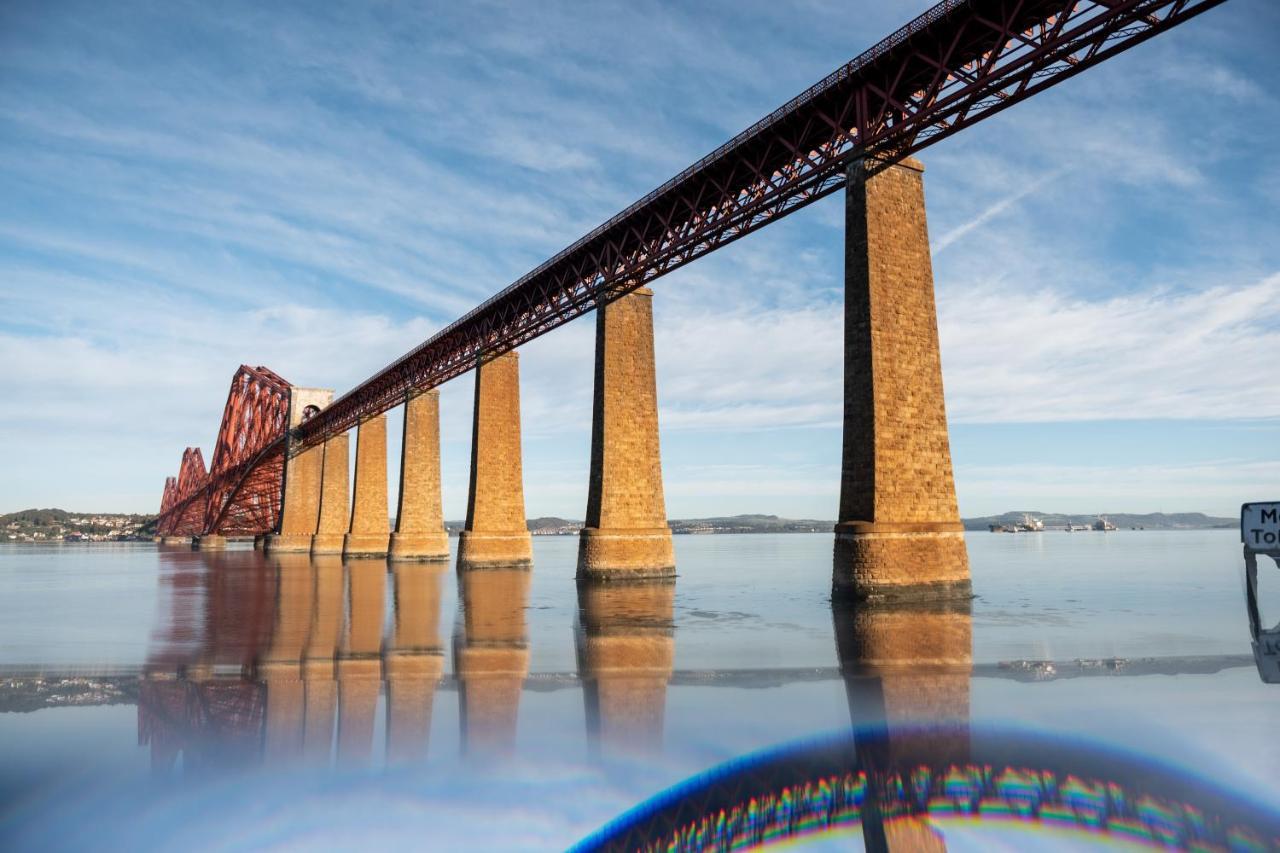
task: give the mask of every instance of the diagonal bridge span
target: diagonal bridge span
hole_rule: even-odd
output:
[[[272,459],[314,446],[564,324],[842,188],[849,164],[864,157],[881,169],[1201,13],[1225,0],[945,0],[865,51],[383,369],[286,434],[284,428],[259,456]],[[183,500],[209,502],[212,496],[236,491],[216,479],[243,478],[254,462],[245,459],[237,470],[211,475],[206,489]],[[181,514],[185,505],[169,501],[161,516]],[[208,519],[225,518],[227,507],[206,507]]]

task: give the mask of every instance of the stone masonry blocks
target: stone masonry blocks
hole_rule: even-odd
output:
[[[389,534],[387,483],[386,415],[379,415],[362,422],[358,427],[351,520],[349,531],[344,541],[343,554],[349,557],[372,557],[385,556],[388,550]]]
[[[525,514],[521,449],[518,355],[513,351],[477,365],[476,372],[471,474],[466,526],[460,536],[458,558],[460,567],[532,565],[532,547]]]
[[[866,599],[963,596],[969,594],[969,570],[955,495],[945,408],[921,164],[910,158],[875,172],[874,162],[860,159],[850,166],[846,182],[844,440],[833,583],[835,593]]]
[[[439,423],[439,391],[432,389],[407,401],[404,408],[404,426],[396,529],[390,538],[389,557],[394,560],[423,559],[447,559],[449,555],[448,537],[444,527],[441,490]]]
[[[604,579],[670,577],[675,573],[672,534],[667,524],[662,478],[657,406],[651,290],[644,287],[598,308],[596,346],[592,445],[588,505],[579,547],[579,578]]]
[[[318,522],[323,456],[323,445],[315,445],[297,453],[292,446],[286,454],[284,477],[284,491],[279,531],[268,536],[264,543],[265,550],[281,553],[309,553]],[[325,408],[333,399],[333,390],[290,386],[288,425],[290,429],[299,425],[310,412]]]
[[[341,554],[349,521],[349,432],[328,438],[323,447],[323,465],[321,487],[321,498],[317,530],[312,542],[311,553],[315,555],[330,554]]]

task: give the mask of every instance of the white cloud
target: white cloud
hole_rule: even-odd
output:
[[[1280,375],[1272,367],[1280,358],[1275,330],[1280,321],[1280,273],[1243,287],[1222,285],[1194,292],[1132,291],[1090,300],[1047,288],[1025,288],[1006,281],[950,289],[940,301],[939,312],[949,410],[952,420],[972,422],[1053,421],[1130,418],[1239,418],[1280,416]]]

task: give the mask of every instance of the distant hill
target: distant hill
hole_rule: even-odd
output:
[[[791,519],[771,515],[753,514],[744,514],[725,517],[713,517],[693,519],[671,519],[669,523],[674,533],[768,533],[791,532],[829,532],[834,528],[834,522],[829,520]]]
[[[34,508],[0,515],[0,541],[34,542],[85,540],[89,541],[150,539],[155,532],[156,516],[143,514],[72,512],[57,508]]]
[[[1121,529],[1140,528],[1148,530],[1205,529],[1235,528],[1239,522],[1237,518],[1215,517],[1196,512],[1190,513],[1155,513],[1143,514],[1121,513],[1075,514],[1048,513],[1036,511],[1013,511],[998,515],[961,519],[966,530],[987,530],[991,524],[1012,524],[1022,521],[1025,514],[1042,521],[1047,528],[1064,527],[1069,523],[1073,525],[1090,525],[1101,515]]]

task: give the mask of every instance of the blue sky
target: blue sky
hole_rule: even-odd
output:
[[[265,364],[295,383],[345,390],[928,6],[928,2],[343,4],[17,3],[0,5],[0,512],[34,505],[153,512],[186,444],[211,448],[230,378],[239,363]],[[1280,9],[1265,0],[1236,0],[923,152],[952,445],[963,515],[1013,510],[1236,512],[1240,501],[1280,496],[1280,228],[1277,224]],[[669,514],[677,517],[744,512],[834,518],[839,473],[841,200],[834,196],[655,283],[660,415]],[[530,513],[583,517],[589,449],[593,322],[587,318],[522,348],[527,503]],[[464,514],[472,385],[467,376],[443,388],[445,503],[450,518]]]

